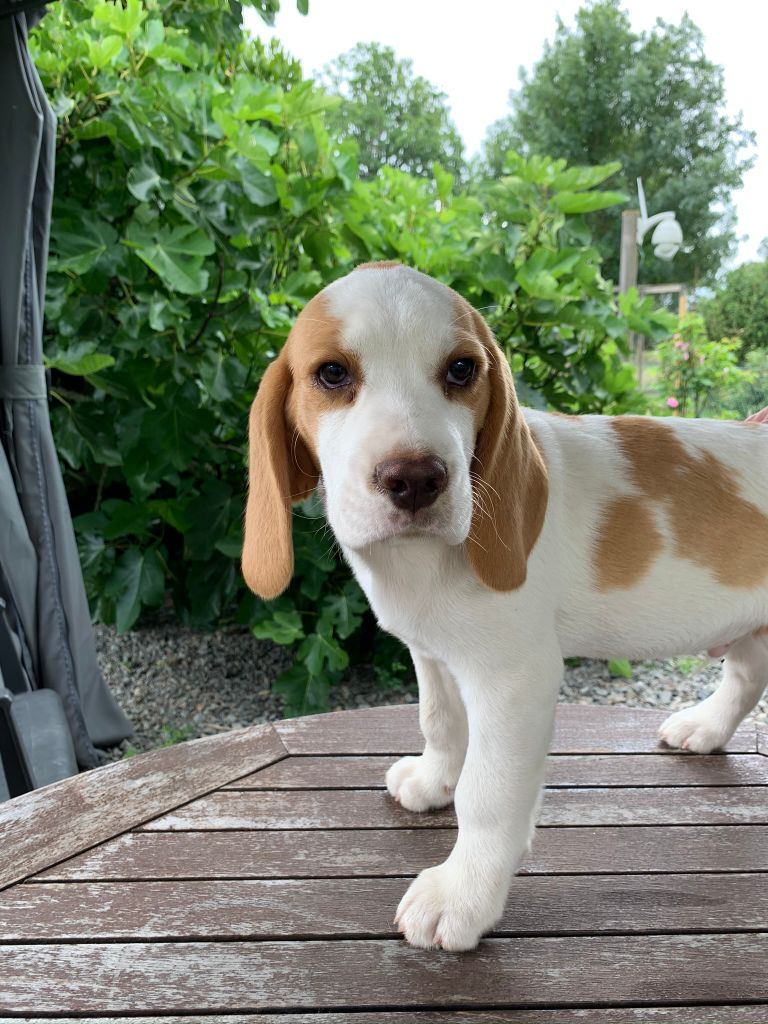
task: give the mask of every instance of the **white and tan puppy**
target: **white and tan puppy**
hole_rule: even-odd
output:
[[[250,419],[250,482],[242,570],[250,587],[265,599],[278,595],[292,579],[291,504],[320,486],[330,524],[382,627],[409,645],[418,676],[424,754],[399,760],[387,773],[388,790],[404,807],[417,812],[455,802],[459,827],[457,843],[445,863],[421,872],[397,909],[399,927],[412,945],[459,950],[472,948],[501,915],[509,886],[533,835],[564,656],[660,658],[730,643],[722,683],[711,698],[666,720],[660,735],[670,745],[704,753],[722,746],[760,697],[768,676],[768,425],[590,415],[573,419],[519,408],[508,364],[481,316],[451,289],[416,271],[394,264],[370,264],[331,284],[308,304],[260,385]]]

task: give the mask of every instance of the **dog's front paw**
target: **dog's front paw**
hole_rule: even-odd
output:
[[[386,775],[386,785],[389,792],[404,808],[417,813],[446,806],[452,801],[456,782],[449,774],[444,765],[439,759],[422,756],[404,756],[390,767]]]
[[[493,889],[483,893],[476,891],[477,882],[468,886],[462,873],[450,864],[446,863],[424,870],[411,885],[399,905],[395,919],[399,930],[411,945],[421,948],[442,948],[449,951],[463,951],[475,948],[483,934],[491,929],[502,915],[506,890]]]
[[[698,705],[676,712],[666,719],[659,730],[660,739],[668,746],[705,754],[723,747],[732,736],[734,729],[731,723],[718,714],[715,709],[705,701]]]

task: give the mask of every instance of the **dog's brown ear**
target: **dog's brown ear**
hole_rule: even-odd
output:
[[[307,497],[317,486],[319,472],[308,449],[287,419],[287,405],[292,383],[292,376],[286,355],[283,351],[265,372],[251,407],[249,423],[249,489],[245,516],[242,573],[249,588],[266,601],[277,596],[290,584],[294,563],[292,537],[291,502]]]
[[[535,544],[543,525],[548,499],[548,485],[546,467],[517,402],[511,370],[504,355],[482,317],[473,310],[473,325],[488,354],[490,391],[488,409],[477,438],[472,468],[473,514],[470,532],[466,545],[468,558],[479,580],[494,591],[509,591],[519,588],[526,581],[528,557]]]

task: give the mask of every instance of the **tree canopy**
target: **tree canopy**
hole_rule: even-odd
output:
[[[464,168],[462,140],[451,119],[446,96],[423,77],[414,75],[412,61],[398,58],[392,48],[372,43],[362,43],[336,58],[325,70],[322,81],[330,91],[341,97],[341,103],[327,116],[331,134],[340,139],[353,139],[358,145],[361,177],[372,178],[381,166],[392,166],[421,177],[432,175],[432,163],[437,162],[452,174],[460,176]]]
[[[703,34],[686,13],[677,25],[658,19],[652,31],[636,33],[618,0],[594,0],[579,10],[574,28],[558,19],[556,33],[531,73],[520,71],[520,89],[510,96],[512,114],[492,125],[484,146],[484,169],[500,175],[506,150],[553,155],[578,163],[598,164],[619,159],[623,169],[615,183],[634,196],[637,176],[642,176],[651,212],[674,209],[685,234],[685,247],[671,264],[657,261],[647,246],[640,275],[651,281],[680,280],[694,284],[711,280],[725,258],[734,253],[735,237],[731,193],[740,186],[751,161],[743,155],[755,138],[743,128],[741,117],[731,118],[725,113],[724,71],[705,56]],[[607,273],[617,279],[620,220],[613,211],[593,218],[593,233],[605,259]]]
[[[741,338],[743,353],[759,348],[768,350],[768,261],[744,263],[728,273],[712,299],[702,303],[702,310],[706,323],[709,336],[713,341],[726,336]]]

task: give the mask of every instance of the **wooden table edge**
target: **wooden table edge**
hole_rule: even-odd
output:
[[[271,722],[194,740],[142,754],[77,775],[0,804],[0,886],[1,890],[192,801],[288,756],[288,751]]]

